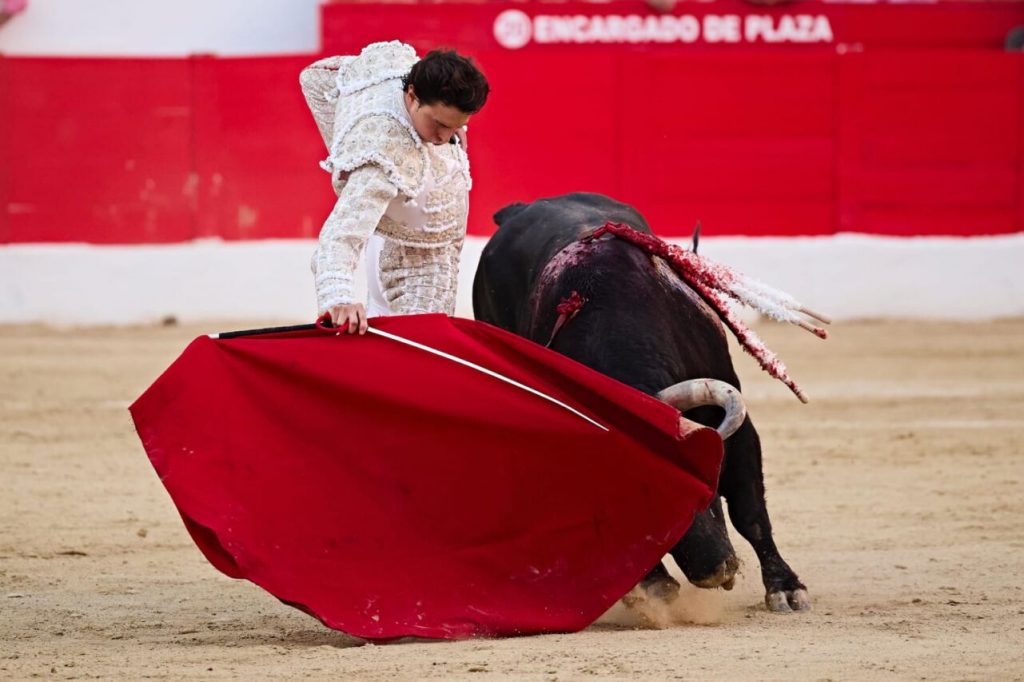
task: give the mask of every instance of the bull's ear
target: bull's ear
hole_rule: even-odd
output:
[[[521,202],[516,202],[503,207],[493,214],[493,220],[499,227],[507,221],[512,219],[526,208],[528,205]]]

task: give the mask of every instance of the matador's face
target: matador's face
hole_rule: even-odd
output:
[[[411,86],[405,91],[405,103],[415,129],[421,138],[426,142],[438,145],[449,143],[456,132],[468,123],[470,115],[439,101],[432,104],[423,104],[417,99]]]

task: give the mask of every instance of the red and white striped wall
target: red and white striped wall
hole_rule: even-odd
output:
[[[469,148],[475,181],[458,313],[469,316],[472,275],[496,208],[572,190],[600,191],[636,205],[659,234],[684,243],[698,219],[704,224],[701,250],[841,318],[886,316],[973,319],[1024,314],[1024,111],[1024,54],[1003,51],[1002,38],[1024,19],[1022,2],[942,2],[930,5],[817,3],[768,9],[731,0],[680,4],[671,15],[652,14],[643,3],[331,3],[322,8],[323,49],[303,47],[313,3],[272,3],[279,35],[244,11],[243,3],[169,3],[153,15],[128,2],[102,1],[107,18],[120,7],[130,20],[124,25],[80,15],[78,55],[69,36],[59,57],[24,48],[64,31],[55,8],[86,5],[79,0],[36,0],[0,30],[0,263],[0,322],[123,323],[164,318],[308,319],[315,314],[309,259],[319,227],[334,200],[326,175],[316,166],[325,151],[297,88],[297,71],[321,53],[350,53],[373,40],[403,38],[422,50],[446,43],[476,57],[493,85],[489,104],[470,124]],[[184,19],[204,14],[208,20],[197,34]],[[152,52],[142,50],[146,36],[160,33]],[[24,35],[33,19],[38,41]]]

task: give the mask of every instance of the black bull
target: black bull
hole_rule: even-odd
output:
[[[622,222],[644,232],[651,232],[644,218],[634,208],[598,194],[578,193],[506,207],[494,214],[498,229],[483,251],[474,283],[473,301],[476,318],[543,344],[551,338],[559,302],[576,290],[587,300],[576,317],[558,331],[551,348],[618,380],[652,395],[677,382],[698,378],[715,378],[741,388],[729,354],[723,326],[707,305],[661,262],[633,245],[609,236],[583,245],[578,239],[609,221]],[[724,521],[721,497],[726,499],[732,526],[751,544],[760,562],[768,607],[777,612],[810,608],[805,587],[781,556],[775,544],[765,501],[760,440],[750,417],[727,442],[718,491],[720,496],[697,519],[670,553],[690,582],[702,587],[732,588],[738,564]],[[651,595],[670,599],[679,588],[660,562],[641,583]],[[703,424],[716,425],[722,412],[714,406],[687,411],[686,417]]]

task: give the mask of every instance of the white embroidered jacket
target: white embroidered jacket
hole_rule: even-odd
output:
[[[311,259],[320,313],[335,305],[353,303],[353,275],[367,239],[375,233],[383,237],[379,274],[384,294],[392,313],[454,312],[459,257],[465,235],[471,181],[468,160],[461,144],[426,145],[416,132],[406,111],[401,79],[418,59],[411,47],[396,41],[369,45],[356,57],[330,57],[304,68],[300,76],[301,88],[330,154],[321,165],[330,172],[338,200],[320,232],[319,244]]]

